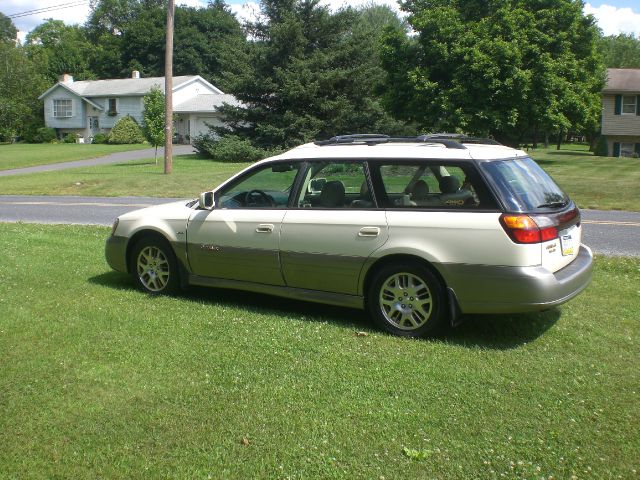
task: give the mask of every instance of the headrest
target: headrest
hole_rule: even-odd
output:
[[[451,176],[445,176],[440,179],[439,184],[440,189],[441,193],[447,194],[451,194],[457,192],[460,188],[460,182],[457,177]]]
[[[413,186],[411,194],[411,200],[422,200],[427,198],[429,193],[429,187],[427,183],[423,180],[418,180]]]
[[[323,187],[320,196],[320,204],[325,207],[340,207],[344,205],[345,197],[345,187],[341,181],[328,181]]]

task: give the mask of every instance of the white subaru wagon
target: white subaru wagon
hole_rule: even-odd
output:
[[[577,206],[526,153],[486,140],[450,135],[432,135],[397,139],[381,135],[347,135],[300,146],[282,154],[256,163],[195,200],[186,200],[129,212],[116,219],[106,245],[106,259],[114,270],[131,274],[138,287],[151,294],[168,294],[190,285],[239,289],[322,303],[365,309],[381,328],[403,337],[428,335],[447,323],[456,323],[461,314],[526,312],[548,309],[571,299],[587,286],[592,276],[592,253],[581,241],[581,218]]]

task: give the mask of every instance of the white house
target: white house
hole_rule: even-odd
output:
[[[45,126],[55,128],[60,137],[74,132],[87,141],[98,133],[107,133],[121,117],[132,116],[141,126],[143,121],[143,98],[155,85],[164,92],[165,84],[164,77],[140,78],[139,72],[134,71],[131,78],[102,80],[74,81],[72,76],[66,74],[61,77],[60,81],[41,95],[39,99],[44,101]],[[218,108],[224,104],[240,105],[233,95],[226,94],[198,75],[178,76],[173,78],[173,108],[175,115],[174,130],[176,141],[180,143],[189,143],[194,136],[208,132],[207,124],[222,125]]]

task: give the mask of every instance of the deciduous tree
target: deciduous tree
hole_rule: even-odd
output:
[[[599,43],[599,49],[602,53],[606,67],[611,68],[640,68],[640,38],[636,37],[632,34],[625,34],[623,33],[616,36],[607,36],[602,38]]]
[[[93,68],[104,78],[127,77],[132,70],[139,70],[143,76],[164,76],[164,64],[166,9],[163,2],[152,0],[99,0],[95,5],[87,26],[98,49],[105,43],[112,52],[104,52],[108,61],[96,55],[92,61]],[[238,50],[244,47],[246,40],[240,24],[223,1],[217,0],[202,8],[178,6],[175,13],[174,62],[173,70],[175,75],[185,75],[198,74],[224,89],[223,72],[233,70],[233,64],[237,63]],[[118,58],[112,58],[115,50]]]
[[[89,41],[83,28],[76,25],[67,26],[62,20],[48,19],[29,33],[26,38],[26,51],[34,63],[38,64],[43,74],[53,83],[57,81],[59,76],[64,73],[69,73],[79,80],[95,78],[89,66],[89,59],[93,51],[93,47]]]
[[[581,0],[491,0],[487,2],[475,0],[408,0],[401,5],[409,13],[408,20],[416,34],[412,38],[396,30],[387,33],[382,54],[387,77],[385,92],[385,104],[396,116],[416,122],[426,131],[455,131],[495,137],[507,143],[516,143],[527,137],[537,138],[537,132],[566,130],[570,128],[590,129],[597,120],[600,102],[599,93],[603,84],[603,70],[596,48],[599,32],[592,17],[583,15]]]
[[[15,43],[16,41],[18,31],[10,18],[0,12],[0,42]]]
[[[165,139],[165,94],[157,87],[155,87],[143,97],[144,110],[143,115],[144,124],[143,129],[144,134],[148,142],[155,147],[155,151],[154,158],[157,165],[157,150],[159,145],[164,145]]]
[[[37,100],[38,96],[47,89],[47,81],[39,72],[39,68],[31,62],[27,56],[24,48],[11,42],[0,42],[0,141],[10,141],[17,137],[22,138],[27,138],[35,132],[43,123],[43,103]]]

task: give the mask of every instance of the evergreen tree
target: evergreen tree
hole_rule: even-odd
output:
[[[316,0],[267,0],[262,2],[261,16],[258,21],[246,27],[254,41],[248,45],[246,67],[230,79],[231,91],[242,103],[241,107],[226,106],[222,109],[225,119],[231,126],[230,130],[217,130],[222,134],[230,133],[251,140],[258,147],[269,149],[290,147],[315,138],[325,138],[338,134],[401,130],[402,126],[391,119],[384,111],[375,94],[375,88],[383,74],[377,53],[377,40],[379,36],[362,12],[349,8],[333,13]],[[393,14],[393,22],[400,23]]]

